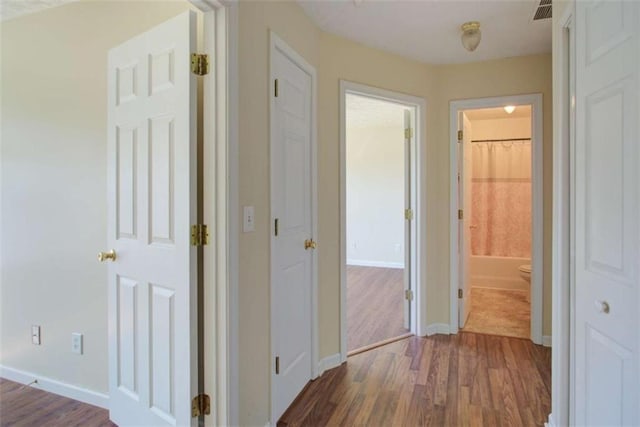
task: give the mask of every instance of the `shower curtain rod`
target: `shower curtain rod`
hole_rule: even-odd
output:
[[[522,141],[531,141],[531,138],[511,138],[509,139],[499,139],[479,140],[474,140],[470,141],[473,143],[480,142],[503,142]]]

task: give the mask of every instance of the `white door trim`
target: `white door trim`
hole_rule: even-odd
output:
[[[425,267],[424,250],[426,246],[426,229],[423,216],[426,211],[426,204],[422,186],[425,161],[426,122],[426,99],[347,81],[340,79],[340,353],[341,363],[347,361],[347,331],[346,288],[347,284],[346,263],[346,123],[345,119],[346,109],[346,93],[355,94],[371,98],[394,102],[416,110],[416,130],[414,139],[415,153],[412,183],[416,197],[412,202],[414,207],[415,237],[412,241],[412,258],[418,261],[412,265],[414,272],[413,282],[414,298],[411,307],[411,332],[422,337],[427,334],[426,313],[426,290],[422,275]]]
[[[574,120],[570,102],[571,95],[575,93],[575,53],[574,12],[575,4],[571,2],[553,28],[554,57],[553,106],[554,123],[553,136],[553,160],[552,273],[552,297],[553,301],[552,318],[552,394],[552,412],[549,416],[549,426],[570,425],[571,420],[575,419],[570,397],[573,389],[573,378],[570,373],[575,346],[574,335],[571,330],[574,321],[571,295],[575,295],[570,258],[570,212],[573,204],[570,193],[571,181],[571,166],[570,153],[573,152]]]
[[[457,147],[458,112],[471,109],[502,107],[506,105],[532,105],[532,217],[533,221],[532,234],[531,308],[531,340],[537,344],[542,344],[543,274],[543,191],[542,183],[543,179],[543,121],[542,98],[541,94],[519,95],[450,101],[450,242],[450,332],[455,334],[458,330],[458,300],[459,260],[457,248],[458,243],[458,197],[457,178],[458,174]]]
[[[287,57],[310,76],[312,85],[311,96],[311,180],[312,193],[311,197],[312,235],[321,249],[322,247],[322,240],[317,232],[317,119],[317,78],[316,69],[274,32],[270,30],[270,70],[269,74],[270,126],[270,164],[273,165],[274,153],[274,142],[276,138],[275,113],[275,99],[273,95],[275,88],[274,61],[276,52],[279,51]],[[311,366],[309,380],[317,377],[319,372],[318,361],[318,328],[317,287],[318,277],[317,258],[317,250],[313,250],[311,272],[312,277],[311,290]],[[278,420],[274,418],[275,411],[274,386],[274,378],[275,372],[273,365],[275,345],[274,334],[270,332],[270,388],[271,396],[270,413],[271,425],[276,426]],[[274,321],[274,278],[275,268],[270,263],[270,292],[271,296],[270,305],[270,331]],[[275,251],[275,243],[273,230],[270,224],[270,254]],[[274,181],[273,170],[270,167],[270,182]],[[271,209],[273,209],[274,201],[270,200]],[[273,212],[270,212],[270,218],[274,217]],[[271,255],[271,263],[275,257]]]
[[[203,220],[210,228],[210,244],[204,247],[204,371],[204,392],[212,396],[212,414],[205,418],[205,426],[224,425],[236,425],[238,421],[238,395],[237,336],[238,326],[237,311],[238,232],[237,206],[238,194],[237,181],[238,171],[237,148],[238,126],[238,94],[237,79],[229,77],[237,75],[237,47],[238,7],[236,2],[224,0],[189,0],[192,5],[202,13],[202,44],[198,50],[209,55],[211,67],[210,72],[216,79],[203,79],[203,117],[214,120],[205,119],[203,125],[204,136],[203,159]]]

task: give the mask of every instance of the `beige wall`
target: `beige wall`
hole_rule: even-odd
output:
[[[1,297],[0,364],[101,392],[107,392],[107,294],[106,267],[96,262],[96,253],[106,246],[106,71],[107,49],[187,9],[187,2],[79,2],[1,23],[2,59],[1,186],[2,207],[1,226]],[[70,352],[71,332],[84,333],[84,354],[80,356]],[[33,324],[41,325],[42,346],[31,345],[29,326]]]
[[[239,3],[239,111],[239,194],[240,206],[255,205],[255,233],[240,233],[239,248],[239,377],[240,425],[264,426],[269,419],[270,409],[270,313],[269,309],[270,293],[270,251],[269,122],[269,29],[273,30],[310,63],[317,67],[319,51],[319,32],[296,3],[288,2],[259,2],[248,1]]]

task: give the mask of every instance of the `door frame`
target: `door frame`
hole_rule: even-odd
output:
[[[237,312],[238,232],[238,153],[237,149],[238,129],[238,88],[236,76],[238,69],[237,55],[238,49],[238,5],[231,0],[188,0],[202,15],[197,18],[203,32],[198,37],[198,50],[209,55],[212,73],[216,79],[203,79],[203,218],[203,222],[209,225],[210,233],[209,245],[203,246],[204,296],[202,315],[204,331],[204,361],[200,375],[204,376],[204,392],[212,396],[211,415],[204,417],[205,426],[226,425],[236,425],[239,417],[237,346],[238,317]]]
[[[278,51],[286,56],[311,77],[311,136],[310,140],[311,172],[311,233],[314,240],[321,246],[323,241],[318,237],[317,184],[317,76],[316,69],[274,32],[269,30],[270,47],[269,56],[270,64],[269,79],[269,86],[270,142],[270,183],[274,182],[273,170],[274,150],[274,143],[277,137],[275,122],[275,97],[271,95],[275,92],[275,78],[274,71],[275,55]],[[309,375],[309,380],[316,378],[319,374],[318,359],[319,342],[318,337],[318,311],[317,307],[318,291],[318,257],[317,250],[313,250],[311,254],[312,258],[311,265],[311,363]],[[270,415],[271,425],[276,426],[278,420],[274,419],[275,409],[275,373],[272,362],[275,358],[275,337],[271,325],[274,325],[275,311],[274,289],[275,279],[274,275],[276,270],[273,265],[274,257],[270,256],[270,353],[271,357],[269,362],[270,380]],[[275,252],[275,238],[270,222],[270,254]],[[274,202],[270,185],[270,219],[274,218]]]
[[[466,110],[503,107],[507,105],[532,105],[531,117],[532,133],[531,137],[532,145],[532,225],[531,290],[531,340],[535,343],[550,346],[549,337],[543,339],[542,332],[543,310],[543,184],[543,117],[542,94],[533,94],[493,97],[451,101],[450,106],[450,260],[450,331],[453,335],[458,332],[458,289],[460,265],[458,250],[459,229],[458,224],[458,147],[457,135],[458,127],[458,113]]]
[[[347,361],[347,314],[346,221],[346,94],[353,94],[403,105],[409,108],[415,108],[416,113],[415,134],[413,141],[415,156],[412,160],[412,186],[416,198],[412,202],[414,213],[414,226],[412,232],[412,258],[417,261],[412,265],[413,273],[411,283],[411,289],[414,293],[414,298],[411,302],[411,333],[420,336],[427,335],[426,314],[426,288],[422,280],[425,260],[423,248],[426,248],[426,228],[423,221],[426,203],[423,193],[424,166],[426,161],[424,148],[426,139],[426,100],[422,98],[352,82],[340,79],[340,252],[340,363]]]
[[[575,345],[575,333],[574,300],[570,297],[575,294],[575,287],[571,252],[573,231],[570,213],[573,211],[574,201],[569,189],[573,186],[573,156],[575,152],[575,111],[572,107],[571,100],[575,93],[575,4],[572,0],[560,18],[554,22],[553,31],[553,108],[553,176],[552,257],[552,297],[553,301],[552,316],[552,362],[551,411],[548,422],[549,427],[568,425],[575,419],[574,392],[574,376],[571,370],[574,365]]]

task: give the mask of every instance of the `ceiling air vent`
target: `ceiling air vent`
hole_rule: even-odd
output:
[[[535,7],[532,20],[535,21],[543,20],[552,18],[552,0],[536,0],[536,7]]]

